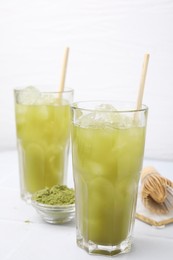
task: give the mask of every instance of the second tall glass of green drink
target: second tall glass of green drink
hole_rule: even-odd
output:
[[[135,214],[138,185],[143,159],[146,129],[147,115],[147,107],[145,106],[138,110],[135,109],[135,105],[124,103],[97,101],[99,102],[79,102],[73,105],[72,147],[73,169],[76,197],[76,208],[77,244],[91,254],[95,254],[114,255],[129,252],[132,244],[132,232]]]
[[[17,142],[19,159],[20,180],[21,188],[21,196],[24,200],[29,201],[33,193],[46,187],[51,187],[57,184],[66,184],[66,179],[69,148],[71,117],[70,105],[73,98],[73,90],[68,89],[58,93],[56,92],[40,92],[33,87],[26,87],[28,88],[15,90],[15,103],[16,125]]]

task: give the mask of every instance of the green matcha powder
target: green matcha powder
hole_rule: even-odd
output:
[[[51,188],[47,188],[40,190],[33,194],[32,199],[38,202],[43,204],[54,205],[66,205],[73,204],[75,203],[75,199],[74,190],[75,189],[69,188],[65,185],[56,185]]]

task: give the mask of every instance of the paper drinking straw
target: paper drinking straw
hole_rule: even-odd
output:
[[[150,55],[149,54],[145,54],[144,57],[143,65],[142,70],[140,82],[138,95],[137,99],[137,103],[136,108],[137,110],[141,109],[143,97],[145,84],[147,71],[149,60]]]
[[[63,61],[62,66],[61,74],[60,83],[58,89],[58,95],[60,98],[61,93],[60,95],[60,92],[63,92],[65,84],[66,75],[67,67],[69,53],[69,49],[67,46],[64,51]]]

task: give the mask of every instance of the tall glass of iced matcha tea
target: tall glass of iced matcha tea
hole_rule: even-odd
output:
[[[66,182],[67,165],[68,161],[69,145],[70,134],[71,116],[70,106],[73,96],[73,90],[68,89],[58,93],[56,92],[41,92],[33,87],[28,87],[24,89],[17,89],[14,91],[15,97],[16,130],[19,161],[20,180],[21,190],[21,196],[24,200],[29,201],[33,193],[43,188],[52,186],[56,184],[65,184]]]
[[[76,214],[77,236],[77,245],[92,254],[97,254],[114,255],[129,252],[132,244],[132,232],[135,214],[138,185],[143,159],[146,129],[147,115],[147,107],[143,105],[140,110],[136,110],[133,104],[99,101],[91,102],[80,102],[73,104],[72,108],[73,114],[72,139],[72,147],[73,169],[76,197]]]

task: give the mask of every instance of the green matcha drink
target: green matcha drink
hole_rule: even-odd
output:
[[[16,100],[15,108],[16,114],[16,127],[19,156],[20,177],[21,187],[21,196],[25,199],[29,201],[32,194],[37,191],[46,187],[51,187],[57,184],[65,184],[66,180],[66,176],[68,153],[69,147],[70,125],[71,115],[69,103],[72,96],[72,91],[63,94],[61,98],[58,98],[57,93],[40,93],[30,87],[24,90],[16,90],[15,94]]]
[[[143,159],[145,136],[146,114],[146,108],[139,111],[135,120],[134,112],[119,112],[111,105],[103,105],[98,107],[96,112],[92,110],[91,104],[79,102],[78,107],[73,107],[73,128],[72,133],[73,149],[73,167],[76,193],[77,221],[77,242],[80,247],[84,248],[91,253],[109,254],[114,255],[122,252],[126,252],[130,249],[132,228],[133,226],[139,177]],[[88,110],[82,108],[85,106],[90,106]]]

